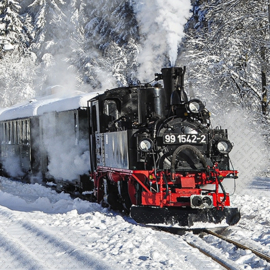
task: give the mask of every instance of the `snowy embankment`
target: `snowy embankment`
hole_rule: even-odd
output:
[[[183,238],[190,237],[190,233],[183,237],[153,230],[136,224],[129,218],[111,212],[97,204],[78,199],[72,200],[69,195],[63,193],[59,194],[49,189],[37,184],[32,185],[11,181],[5,178],[0,178],[1,182],[0,195],[0,249],[1,255],[0,259],[1,269],[151,269],[223,269],[218,264],[187,244]],[[249,193],[234,197],[233,204],[240,205],[243,217],[239,224],[229,229],[230,235],[254,245],[264,251],[270,250],[270,211],[269,186],[265,185],[265,190],[254,189]],[[270,269],[270,265],[261,260],[252,259],[252,254],[247,254],[243,257],[239,257],[235,251],[229,246],[219,246],[210,236],[204,243],[219,249],[229,258],[234,260],[241,269]]]

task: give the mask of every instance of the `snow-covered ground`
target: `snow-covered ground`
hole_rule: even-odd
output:
[[[249,252],[242,250],[235,250],[232,245],[219,242],[214,236],[207,236],[202,239],[191,233],[181,236],[155,230],[137,224],[130,219],[103,208],[99,205],[78,199],[73,199],[68,195],[63,193],[59,194],[38,184],[25,184],[0,177],[0,269],[154,269],[223,269],[218,264],[186,243],[185,239],[192,243],[201,241],[200,245],[213,248],[217,253],[230,260],[240,269],[270,269],[270,265]],[[258,179],[253,181],[252,186],[244,192],[237,191],[232,199],[234,205],[241,207],[242,219],[237,225],[227,229],[229,237],[240,241],[244,244],[249,245],[270,255],[270,184],[269,179]]]

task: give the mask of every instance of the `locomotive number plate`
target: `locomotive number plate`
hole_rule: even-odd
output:
[[[207,138],[205,134],[165,134],[163,137],[163,143],[166,144],[179,144],[183,143],[192,144],[206,144],[207,142]]]

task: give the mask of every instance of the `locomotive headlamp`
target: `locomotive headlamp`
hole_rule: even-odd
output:
[[[139,143],[139,149],[143,152],[150,152],[148,151],[152,150],[153,146],[153,142],[150,139],[146,138],[142,140]]]
[[[233,146],[232,147],[232,143],[228,140],[224,139],[220,140],[219,140],[216,146],[218,151],[223,154],[227,154],[231,151]]]
[[[187,110],[191,113],[197,114],[198,113],[202,112],[202,110],[203,110],[205,106],[204,105],[201,101],[197,99],[192,99],[194,100],[190,100],[187,104]]]

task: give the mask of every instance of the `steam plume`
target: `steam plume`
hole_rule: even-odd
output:
[[[190,0],[178,0],[174,1],[168,0],[144,0],[134,4],[134,9],[139,23],[140,33],[144,40],[143,39],[138,59],[138,63],[141,64],[138,73],[138,77],[142,80],[148,80],[152,78],[157,68],[162,68],[167,61],[166,57],[169,57],[170,65],[174,67],[177,57],[179,44],[184,36],[184,26],[187,20],[191,6]]]

